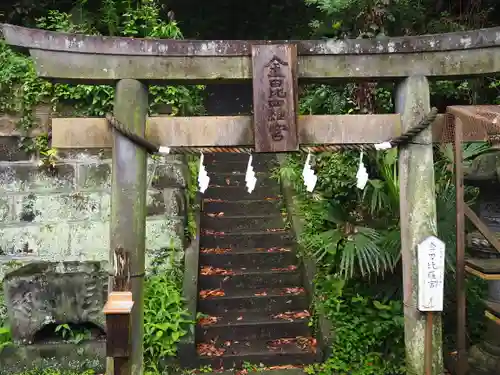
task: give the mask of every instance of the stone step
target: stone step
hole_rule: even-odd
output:
[[[208,213],[214,213],[218,214],[222,212],[226,215],[237,216],[250,215],[248,216],[267,215],[277,215],[281,214],[281,202],[278,200],[250,200],[233,202],[221,200],[221,199],[216,200],[208,198],[203,200],[203,212]]]
[[[214,267],[233,267],[237,268],[246,267],[253,267],[274,266],[282,264],[295,264],[297,261],[296,253],[290,248],[282,248],[273,247],[269,248],[257,248],[253,249],[229,248],[204,248],[200,249],[200,265],[210,265]]]
[[[205,162],[206,171],[209,173],[241,173],[245,174],[248,166],[248,154],[244,161],[233,162],[221,161],[215,161]],[[269,173],[273,172],[279,165],[276,160],[258,160],[256,161],[253,157],[252,165],[254,172],[258,172]]]
[[[237,201],[260,200],[265,200],[268,198],[275,200],[280,196],[279,185],[271,186],[262,186],[256,187],[250,194],[245,185],[242,186],[232,186],[210,187],[204,192],[204,199],[218,199],[226,201]]]
[[[485,258],[470,258],[465,260],[465,269],[468,273],[476,276],[482,279],[487,280],[500,280],[500,259],[496,259],[492,258],[491,259]]]
[[[211,153],[204,155],[204,160],[207,164],[221,162],[243,163],[247,163],[249,158],[249,153]],[[277,158],[275,153],[252,153],[253,163],[259,163],[272,161],[276,162]]]
[[[200,297],[198,303],[198,311],[205,314],[218,316],[217,315],[229,312],[249,310],[263,312],[278,313],[291,310],[303,310],[308,309],[309,305],[307,297],[305,292],[297,295],[287,294],[288,289],[280,288],[273,288],[271,289],[255,289],[233,290],[225,291],[221,289],[213,290],[209,293],[205,290],[200,290]],[[209,294],[212,296],[203,297]]]
[[[212,248],[219,247],[223,248],[232,247],[250,248],[265,247],[285,247],[293,245],[293,237],[291,233],[287,231],[281,232],[262,231],[241,233],[213,233],[202,229],[200,239],[200,247],[205,248]]]
[[[310,313],[306,310],[299,311],[289,311],[286,313],[276,314],[272,314],[256,312],[234,313],[229,313],[216,317],[203,317],[199,319],[196,329],[196,336],[200,341],[205,342],[215,340],[240,340],[277,339],[283,337],[289,337],[306,336],[310,335],[310,329],[308,325],[310,318]]]
[[[206,265],[200,267],[199,284],[201,289],[222,289],[226,292],[234,290],[239,290],[247,288],[280,288],[293,287],[301,284],[301,275],[297,265],[282,266],[284,265],[275,265],[269,268],[220,268]]]
[[[285,229],[285,219],[284,215],[263,215],[251,216],[247,215],[241,216],[228,216],[223,212],[218,213],[204,213],[201,217],[201,228],[217,231],[231,232],[264,231],[267,229]]]
[[[500,324],[500,303],[498,302],[489,301],[485,301],[486,310],[485,311],[485,316],[489,319],[493,320],[494,321],[498,324]]]
[[[246,186],[245,177],[245,171],[241,173],[212,173],[208,171],[207,172],[210,179],[209,186]],[[264,173],[256,172],[256,188],[263,186],[275,186],[279,185],[278,180],[271,178],[270,173]]]
[[[200,366],[209,365],[215,368],[241,368],[246,362],[257,365],[274,366],[287,364],[292,365],[305,365],[314,363],[316,358],[316,348],[308,346],[301,346],[294,337],[291,342],[275,343],[273,341],[263,340],[223,342],[216,341],[215,343],[210,342],[206,343],[198,343],[197,347]],[[304,338],[305,341],[309,340],[313,342],[314,338]],[[210,352],[219,355],[206,356]]]

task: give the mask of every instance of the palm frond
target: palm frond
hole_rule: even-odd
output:
[[[357,275],[365,276],[382,273],[388,269],[391,263],[390,258],[379,246],[382,238],[379,232],[371,228],[365,227],[356,227],[356,233],[347,237],[340,253],[339,271],[340,275],[346,278],[351,278]]]

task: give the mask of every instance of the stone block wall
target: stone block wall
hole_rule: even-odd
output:
[[[94,150],[59,152],[55,170],[49,171],[40,165],[39,160],[20,151],[16,137],[0,136],[0,281],[12,265],[37,260],[59,261],[68,260],[108,260],[111,189],[111,151]],[[147,227],[146,248],[149,255],[170,247],[182,248],[184,244],[184,232],[186,217],[186,188],[189,171],[182,155],[148,159]]]

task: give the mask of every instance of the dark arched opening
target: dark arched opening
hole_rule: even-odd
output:
[[[45,325],[35,334],[33,342],[34,343],[69,342],[78,343],[91,340],[103,340],[106,336],[104,330],[96,324],[89,322],[76,324],[74,323],[64,323],[62,324],[52,323]]]

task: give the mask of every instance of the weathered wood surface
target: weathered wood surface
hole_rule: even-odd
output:
[[[434,178],[434,169],[432,141],[432,133],[430,129],[426,129],[417,136],[412,143],[400,149],[399,156],[400,212],[401,240],[401,251],[402,255],[405,331],[406,367],[407,374],[420,375],[425,373],[425,357],[426,315],[418,311],[418,272],[417,249],[418,244],[429,236],[436,235],[437,226]],[[423,75],[406,78],[398,87],[396,99],[396,111],[401,113],[403,130],[406,130],[422,119],[430,110],[430,97],[428,81]],[[441,315],[433,312],[432,321],[432,375],[442,375],[443,369]]]
[[[131,78],[149,81],[163,81],[175,83],[183,81],[202,82],[217,80],[248,80],[252,78],[251,46],[255,44],[267,44],[272,42],[246,41],[181,41],[158,39],[139,39],[78,35],[25,28],[1,23],[0,27],[8,44],[29,48],[40,76],[62,81],[82,81],[93,84]],[[473,31],[411,37],[390,38],[378,40],[348,40],[296,41],[299,55],[298,78],[303,79],[368,79],[405,77],[412,75],[423,75],[431,77],[481,75],[500,71],[500,27]]]
[[[232,146],[254,146],[253,119],[249,116],[201,116],[199,117],[152,117],[148,118],[146,130],[146,137],[159,145],[175,147],[184,146],[200,147],[211,146],[217,147]],[[371,144],[382,142],[390,138],[401,134],[401,119],[397,113],[387,115],[333,115],[299,116],[298,121],[298,134],[300,144],[320,144],[363,143]],[[112,133],[104,118],[52,118],[52,146],[58,148],[112,148]],[[441,142],[443,130],[446,125],[446,115],[439,115],[432,127],[433,142]],[[484,141],[479,133],[477,138],[471,140]]]
[[[197,147],[248,146],[254,146],[253,118],[249,116],[202,116],[198,117],[150,117],[147,122],[146,137],[159,145],[172,147],[187,146]],[[300,144],[378,143],[400,134],[400,116],[395,113],[385,115],[378,115],[300,116],[298,122]],[[111,147],[111,131],[105,119],[101,118],[53,118],[52,123],[52,146],[58,148],[106,148]]]
[[[91,36],[80,34],[72,34],[29,28],[7,24],[0,24],[0,28],[7,43],[27,48],[46,50],[94,54],[142,56],[251,56],[251,46],[255,44],[279,44],[292,43],[297,45],[299,55],[389,54],[465,50],[500,46],[500,27],[460,32],[414,36],[395,37],[380,39],[313,40],[285,41],[201,40],[188,40],[148,39],[100,36]]]
[[[250,80],[252,76],[252,65],[251,58],[246,56],[228,57],[212,56],[196,58],[190,57],[136,56],[72,53],[32,49],[31,52],[38,75],[55,81],[94,84],[112,83],[117,80],[131,77],[152,83],[160,82],[173,84],[186,83],[208,83],[221,80],[232,81]],[[458,77],[490,74],[500,71],[500,48],[483,49],[442,52],[429,52],[359,55],[341,55],[333,57],[329,55],[298,56],[298,76],[301,81],[357,80],[403,78],[413,74],[417,74],[432,77],[444,77],[451,76]]]
[[[297,125],[298,93],[297,66],[297,49],[295,44],[282,45],[252,45],[253,96],[255,152],[276,152],[297,151],[299,147]]]
[[[454,143],[453,147],[454,155],[455,188],[456,192],[455,198],[456,204],[456,290],[457,316],[457,332],[456,345],[458,357],[457,360],[457,375],[465,375],[467,372],[467,340],[466,336],[467,330],[466,297],[465,250],[465,221],[464,210],[465,206],[464,197],[464,180],[463,153],[462,144],[467,134],[472,134],[471,129],[465,130],[461,118],[452,115],[450,121],[453,121],[453,131]],[[448,107],[446,112],[453,113],[453,107]],[[478,129],[476,128],[476,134]]]

